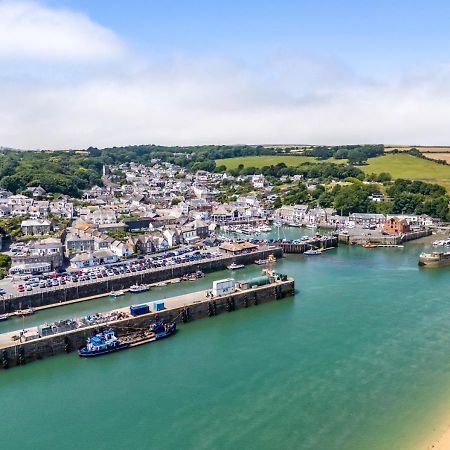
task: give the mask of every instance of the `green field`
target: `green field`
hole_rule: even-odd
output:
[[[253,156],[219,159],[215,161],[217,166],[225,165],[230,170],[237,168],[241,163],[246,167],[251,167],[260,168],[267,166],[275,165],[279,163],[284,163],[288,166],[293,166],[295,167],[307,162],[325,162],[342,164],[346,162],[346,160],[336,160],[332,158],[325,161],[320,161],[313,157],[303,156],[295,155],[297,156],[277,155],[267,155],[265,156]]]
[[[386,172],[390,173],[394,179],[401,178],[422,180],[436,183],[445,187],[450,193],[450,165],[445,165],[439,164],[428,159],[423,159],[407,154],[389,154],[369,159],[367,165],[361,166],[357,166],[367,174]],[[275,165],[279,163],[284,163],[288,166],[298,166],[307,162],[325,162],[342,164],[346,163],[346,160],[337,160],[333,158],[326,160],[318,160],[314,157],[310,157],[297,155],[293,156],[283,155],[270,155],[268,156],[252,156],[223,159],[219,159],[215,161],[217,166],[224,165],[229,169],[236,169],[240,163],[247,167],[252,167],[261,168],[265,166]]]
[[[414,156],[405,154],[391,154],[369,159],[367,165],[359,167],[367,174],[374,173],[389,172],[394,179],[399,178],[443,181],[450,180],[450,166],[442,165],[434,162],[430,160],[418,158]]]

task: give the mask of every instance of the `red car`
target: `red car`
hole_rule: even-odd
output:
[[[24,292],[25,288],[23,285],[18,285],[17,289],[18,289],[19,292]]]

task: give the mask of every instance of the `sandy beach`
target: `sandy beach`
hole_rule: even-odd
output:
[[[448,423],[445,429],[439,437],[433,442],[426,447],[425,446],[426,450],[450,450],[450,423]]]

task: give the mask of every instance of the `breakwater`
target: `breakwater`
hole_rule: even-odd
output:
[[[106,324],[86,326],[78,329],[57,333],[42,337],[32,330],[26,338],[19,339],[20,332],[7,333],[0,336],[0,360],[3,368],[20,365],[64,352],[68,353],[77,349],[84,344],[87,339],[105,327],[112,328],[118,335],[123,334],[128,330],[147,327],[157,320],[174,321],[186,323],[195,320],[237,310],[242,308],[246,308],[294,295],[294,280],[290,278],[286,281],[274,281],[267,285],[251,288],[239,289],[232,293],[218,297],[213,298],[205,296],[207,291],[202,291],[165,300],[168,307],[162,311],[152,312],[135,317],[130,316],[128,308],[117,310],[116,319],[110,321]]]
[[[346,244],[356,244],[363,245],[368,243],[372,243],[382,245],[399,245],[405,242],[413,240],[422,238],[428,236],[432,234],[432,230],[426,229],[428,230],[423,230],[401,234],[389,235],[378,235],[374,234],[369,235],[351,234],[348,235],[340,233],[339,236],[339,242]]]
[[[280,245],[284,253],[289,254],[301,254],[310,249],[324,249],[333,248],[338,245],[338,238],[335,236],[326,236],[328,237],[315,238],[302,242],[297,243],[289,242],[282,242],[278,245]]]
[[[149,269],[138,272],[84,282],[52,288],[30,294],[25,294],[0,300],[0,314],[10,313],[23,308],[35,308],[50,305],[63,304],[72,300],[108,293],[113,290],[125,289],[135,284],[149,284],[172,279],[200,270],[206,273],[223,270],[233,262],[241,264],[250,264],[259,259],[266,259],[271,253],[278,258],[282,257],[282,248],[264,248],[257,251],[236,255],[232,254],[214,258],[210,258],[199,261],[155,269]]]

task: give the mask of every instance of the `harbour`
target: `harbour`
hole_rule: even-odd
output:
[[[117,331],[147,327],[160,320],[171,322],[185,322],[206,317],[212,317],[225,311],[230,312],[236,309],[244,308],[294,295],[294,280],[267,270],[266,278],[261,284],[261,277],[237,283],[233,280],[233,289],[220,295],[212,297],[209,290],[196,292],[166,299],[163,301],[140,304],[140,313],[134,313],[138,306],[133,306],[117,309],[101,314],[75,319],[68,319],[45,325],[0,334],[1,365],[6,369],[14,365],[22,365],[28,362],[63,352],[68,353],[78,348],[88,338],[104,327]]]
[[[18,449],[37,432],[43,436],[36,445],[39,450],[61,440],[74,425],[87,429],[77,441],[81,447],[108,445],[112,448],[146,447],[145,430],[149,425],[159,448],[168,449],[183,441],[186,448],[226,448],[230,445],[245,445],[249,448],[274,448],[284,435],[285,448],[294,448],[300,438],[304,449],[357,450],[393,448],[401,450],[425,449],[434,430],[444,426],[449,398],[447,351],[450,336],[445,325],[449,308],[446,288],[450,279],[448,270],[422,271],[417,265],[418,254],[432,246],[415,240],[401,249],[380,248],[373,252],[357,246],[340,246],[316,259],[293,254],[277,260],[275,269],[296,279],[296,292],[292,301],[271,302],[180,325],[180,335],[151,346],[142,346],[92,361],[82,361],[73,353],[64,353],[0,373],[5,384],[2,391],[5,408],[26,420],[30,426],[15,434],[8,448]],[[210,273],[195,283],[180,283],[137,294],[127,294],[116,299],[103,298],[41,311],[36,315],[0,324],[0,331],[20,327],[23,319],[26,327],[64,317],[72,317],[180,295],[187,289],[193,292],[209,289],[213,281],[231,276],[228,270]],[[108,416],[108,411],[118,408],[130,433],[125,436],[114,429],[114,417],[93,431],[87,426],[93,407],[101,416]],[[258,276],[262,267],[252,264],[236,272],[237,280]],[[48,412],[45,420],[24,405],[44,402]],[[4,432],[18,429],[19,424],[11,417],[5,417],[0,428]],[[154,411],[154,403],[176,404],[177,408]],[[286,229],[288,238],[295,238],[296,232]],[[260,420],[253,420],[255,409],[261,413]],[[289,431],[295,427],[301,429],[294,437]],[[167,426],[176,431],[176,435],[167,435]],[[58,426],[49,428],[48,417]],[[271,387],[271,396],[266,395],[268,383]],[[380,278],[385,288],[379,289]]]

